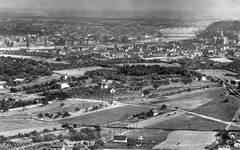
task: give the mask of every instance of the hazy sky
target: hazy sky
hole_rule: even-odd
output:
[[[240,0],[0,0],[0,8],[4,9],[5,8],[35,8],[42,9],[40,8],[55,9],[63,9],[86,10],[159,10],[180,11],[187,11],[200,10],[204,11],[215,10],[215,11],[222,10],[240,10]]]

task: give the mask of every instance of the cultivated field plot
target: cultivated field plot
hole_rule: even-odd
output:
[[[14,133],[14,131],[18,132],[16,134],[23,132],[22,131],[27,132],[34,131],[32,130],[39,129],[45,129],[43,128],[53,129],[53,127],[57,127],[61,126],[57,123],[51,122],[44,122],[32,120],[18,119],[14,118],[0,117],[0,135],[4,132],[8,131]]]
[[[153,149],[162,149],[187,150],[204,150],[204,147],[211,144],[215,141],[215,138],[216,132],[209,132],[191,131],[173,131],[175,132],[171,132],[166,141],[154,147]]]
[[[232,60],[222,57],[218,58],[212,58],[211,60],[215,61],[216,62],[227,63],[234,62]]]
[[[99,69],[104,69],[102,68],[104,67],[97,66],[93,66],[91,67],[87,67],[75,69],[63,70],[54,71],[52,72],[64,75],[67,74],[65,75],[73,76],[77,77],[82,76],[88,71],[98,70]],[[107,69],[107,68],[103,68],[105,69]]]
[[[233,96],[226,96],[223,98],[219,97],[214,100],[204,104],[201,106],[193,110],[193,112],[194,112],[204,115],[219,119],[226,121],[232,121],[232,120],[236,113],[239,108],[240,104],[240,103],[239,99]]]
[[[91,113],[89,114],[78,116],[79,117],[67,118],[65,121],[68,123],[74,124],[78,124],[82,125],[84,121],[85,126],[86,125],[92,125],[109,123],[117,121],[123,119],[127,115],[129,116],[143,112],[146,112],[150,110],[151,109],[150,107],[146,107],[134,106],[124,105],[126,106],[115,107],[117,108],[108,109]]]
[[[222,94],[227,91],[226,90],[225,88],[213,88],[215,89],[211,89],[196,91],[182,95],[183,94],[179,94],[172,96],[168,99],[156,101],[151,102],[152,104],[160,106],[163,104],[169,105],[167,106],[170,107],[177,107],[183,109],[191,110],[196,108],[210,101],[211,101],[217,97],[221,94]]]
[[[222,130],[226,128],[227,125],[217,122],[213,121],[198,117],[190,115],[184,114],[183,115],[165,121],[161,123],[160,123],[150,126],[150,128],[157,128],[168,129],[172,129],[189,130],[206,131],[218,130],[218,129]]]
[[[151,60],[158,59],[165,62],[169,62],[170,60],[174,60],[184,58],[184,56],[177,56],[175,57],[157,57],[143,58],[143,59],[147,60]]]
[[[130,138],[139,138],[137,137],[142,136],[144,140],[150,140],[155,142],[156,143],[160,143],[167,139],[167,138],[170,133],[170,131],[157,130],[153,129],[141,129],[139,130],[132,130],[126,133],[125,135]]]

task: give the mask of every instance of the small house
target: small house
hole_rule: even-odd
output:
[[[116,93],[116,90],[112,88],[109,92],[112,94]]]
[[[115,135],[113,138],[113,142],[120,143],[127,143],[127,136]]]
[[[206,81],[207,79],[204,75],[201,79],[202,81]]]
[[[70,88],[70,85],[66,83],[57,83],[57,88],[61,89],[65,89]]]
[[[153,115],[151,116],[156,116],[162,111],[160,109],[156,108],[152,109],[151,108],[150,113]]]

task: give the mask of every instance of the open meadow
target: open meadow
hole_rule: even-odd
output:
[[[204,104],[213,100],[221,94],[222,94],[227,91],[226,90],[225,88],[211,88],[213,89],[208,89],[195,91],[188,94],[189,93],[183,94],[178,94],[170,97],[166,99],[155,101],[150,102],[150,103],[155,105],[156,106],[160,106],[164,104],[165,104],[169,107],[177,107],[183,109],[191,110],[196,108]]]
[[[215,118],[220,119],[224,121],[232,121],[236,113],[240,106],[240,102],[239,99],[233,96],[229,95],[230,96],[216,97],[215,100],[209,102],[204,104],[201,106],[193,110],[193,112],[198,113],[203,115],[208,116]]]
[[[139,137],[140,136],[142,136],[144,140],[150,140],[155,142],[156,143],[160,143],[167,139],[167,138],[170,133],[170,131],[166,131],[157,129],[140,129],[136,130],[131,130],[125,134],[123,134],[130,138],[135,138],[135,139]]]
[[[190,131],[175,131],[171,132],[167,139],[162,143],[152,148],[155,149],[166,149],[183,150],[204,150],[204,147],[211,144],[215,141],[216,137],[215,139],[216,132],[212,132]]]
[[[55,73],[59,74],[72,76],[79,77],[84,75],[87,71],[91,71],[101,69],[103,69],[103,67],[97,66],[93,66],[89,67],[85,67],[76,69],[62,70],[52,71]],[[105,67],[104,69],[106,69]]]
[[[219,129],[221,130],[225,129],[227,125],[226,125],[222,123],[217,122],[199,117],[191,115],[183,114],[183,115],[167,120],[160,123],[158,123],[154,125],[150,126],[150,128],[157,128],[177,130],[189,130],[204,131],[208,130],[207,131],[217,130]]]
[[[150,110],[152,108],[148,107],[141,106],[135,106],[123,105],[125,106],[115,107],[117,108],[108,109],[87,114],[71,118],[66,118],[64,121],[67,123],[74,124],[78,124],[82,125],[83,123],[86,125],[92,125],[109,123],[121,120],[122,119],[126,119],[126,116],[131,116],[142,112],[146,112]]]
[[[39,131],[44,129],[47,128],[52,130],[53,128],[54,127],[59,128],[61,125],[57,123],[51,122],[45,122],[33,120],[27,119],[7,118],[9,117],[0,117],[0,135],[15,135],[19,133],[26,133],[30,132],[34,130],[38,130]]]

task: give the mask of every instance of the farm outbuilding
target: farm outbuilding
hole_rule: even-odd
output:
[[[120,143],[127,143],[127,136],[122,136],[118,135],[120,136],[115,135],[113,138],[113,142]]]

